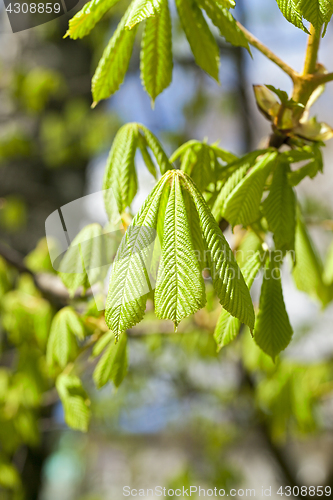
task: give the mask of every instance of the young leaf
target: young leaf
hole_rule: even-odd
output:
[[[62,374],[56,379],[56,387],[64,409],[66,423],[73,428],[85,432],[87,431],[91,413],[89,407],[90,403],[87,394],[82,385],[81,381],[77,376]]]
[[[274,253],[272,253],[266,267],[261,290],[259,309],[256,321],[254,335],[254,340],[260,348],[274,360],[277,355],[288,346],[292,338],[293,332],[285,306],[283,296],[280,269]]]
[[[159,14],[153,17],[147,19],[142,40],[141,53],[141,62],[140,66],[141,72],[141,80],[146,91],[154,103],[157,96],[166,88],[170,85],[172,78],[172,71],[173,67],[172,56],[172,44],[171,21],[168,4],[168,0],[161,0],[161,6]]]
[[[207,186],[214,180],[215,156],[209,145],[199,142],[186,150],[181,165],[181,170],[188,174],[194,181],[200,191],[204,191]]]
[[[254,325],[254,312],[251,298],[242,274],[231,250],[200,192],[196,188],[192,181],[186,174],[182,174],[185,183],[192,196],[194,202],[198,213],[203,235],[208,250],[207,260],[209,265],[214,287],[222,305],[230,314],[240,319],[241,322],[246,324],[252,329]]]
[[[160,12],[161,6],[160,0],[133,0],[130,6],[130,9],[128,13],[128,17],[126,22],[125,27],[130,30],[139,23],[146,19],[151,18],[149,17],[155,16]]]
[[[79,287],[83,287],[83,291],[99,281],[103,281],[106,274],[105,266],[107,263],[107,252],[105,236],[100,225],[96,223],[89,225],[82,229],[74,239],[69,247],[60,263],[59,270],[59,274],[61,279],[67,288],[72,297]]]
[[[244,34],[238,26],[236,21],[232,15],[227,8],[225,8],[216,1],[212,0],[197,0],[200,7],[204,9],[211,20],[215,26],[219,29],[220,33],[226,40],[228,42],[235,46],[240,46],[245,48],[251,53],[250,49],[249,44]]]
[[[225,183],[222,188],[218,196],[215,201],[214,205],[212,209],[212,214],[218,222],[224,215],[225,203],[228,198],[230,194],[242,180],[246,174],[250,166],[249,163],[241,166],[230,175]]]
[[[204,306],[206,302],[204,282],[194,248],[182,192],[178,175],[174,175],[172,184],[165,212],[162,254],[161,262],[156,283],[155,298],[155,308],[156,314],[159,318],[172,320],[177,327],[182,318],[187,317]]]
[[[134,123],[129,123],[120,128],[115,138],[108,158],[103,182],[104,200],[106,211],[111,218],[113,214],[113,206],[111,198],[115,197],[120,215],[130,205],[137,191],[137,178],[134,160],[138,141],[138,126]]]
[[[61,368],[64,368],[76,353],[77,347],[75,336],[80,340],[84,340],[84,329],[82,324],[74,310],[69,307],[63,307],[54,317],[51,326],[47,347],[47,359],[49,364],[52,364],[54,360]]]
[[[326,285],[329,286],[333,284],[333,243],[329,248],[325,264],[323,278]]]
[[[277,3],[282,13],[287,20],[294,25],[309,34],[308,30],[306,28],[303,23],[301,10],[300,12],[298,3],[300,4],[299,0],[295,2],[295,0],[277,0]]]
[[[148,146],[154,155],[162,175],[168,171],[173,168],[171,164],[160,143],[153,133],[142,124],[138,124],[139,129],[141,130],[143,134]]]
[[[279,162],[274,174],[269,195],[265,200],[263,204],[264,214],[268,224],[269,230],[273,232],[275,245],[276,249],[286,251],[294,249],[296,221],[296,200],[294,192],[288,181],[288,175],[290,171],[289,163],[284,162]]]
[[[106,12],[116,4],[120,0],[91,0],[85,4],[83,8],[69,21],[69,28],[65,36],[70,36],[70,38],[75,39],[82,38],[90,33],[91,31],[100,20]]]
[[[129,328],[140,322],[144,315],[147,298],[147,294],[150,289],[150,282],[147,269],[150,265],[156,232],[157,218],[162,194],[171,174],[171,170],[165,174],[148,197],[142,208],[134,218],[125,235],[119,247],[111,273],[106,308],[105,320],[107,324],[117,338]]]
[[[193,53],[196,63],[205,71],[216,80],[219,81],[219,49],[200,9],[197,4],[188,0],[176,0],[176,4],[181,23]]]
[[[217,346],[218,352],[223,347],[227,345],[235,339],[239,332],[241,324],[240,320],[230,315],[227,311],[223,309],[220,315],[214,331],[214,336]],[[256,252],[246,263],[241,269],[247,286],[250,290],[262,263],[260,252]]]
[[[118,90],[123,81],[128,68],[133,48],[137,27],[135,27],[131,30],[126,29],[125,27],[131,7],[130,6],[119,23],[117,28],[105,49],[92,80],[92,93],[95,105],[101,100],[107,98]]]
[[[127,348],[127,336],[124,332],[120,337],[117,343],[111,340],[111,341],[103,354],[96,367],[93,374],[93,378],[97,388],[99,389],[105,385],[108,381],[112,380],[115,386],[119,387],[127,372],[128,363]]]
[[[316,250],[299,212],[297,218],[295,245],[296,264],[293,269],[293,278],[298,289],[306,293],[310,296],[320,301],[325,307],[329,301],[329,292],[323,280],[323,267],[321,259]]]
[[[231,193],[225,202],[224,209],[224,216],[232,226],[239,224],[246,226],[260,218],[260,211],[259,209],[264,187],[266,180],[274,165],[277,157],[277,153],[267,153],[257,163],[250,172],[235,188]]]
[[[138,134],[138,145],[143,159],[146,166],[148,170],[153,176],[156,181],[157,177],[156,167],[147,149],[147,142],[145,138],[140,134]]]
[[[333,12],[333,6],[331,0],[298,0],[297,8],[298,8],[304,18],[308,21],[318,30],[325,24],[329,22],[332,16]]]

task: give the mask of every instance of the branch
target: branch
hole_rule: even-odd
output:
[[[0,255],[7,263],[16,268],[19,273],[26,273],[33,277],[35,285],[48,300],[57,306],[64,306],[71,300],[67,289],[58,276],[53,274],[44,272],[42,273],[34,273],[25,265],[23,256],[18,252],[0,242]],[[87,290],[86,295],[91,295],[91,290]],[[78,292],[74,297],[79,297],[82,295]]]
[[[296,71],[281,59],[266,46],[261,42],[251,33],[239,22],[237,22],[238,28],[242,31],[246,38],[248,42],[263,54],[270,60],[282,69],[286,74],[290,76],[293,81],[295,81],[299,75]]]

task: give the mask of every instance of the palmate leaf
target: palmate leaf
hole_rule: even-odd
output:
[[[219,49],[213,35],[210,30],[200,9],[197,4],[190,0],[176,0],[176,4],[181,23],[193,53],[196,63],[205,71],[216,80],[219,81]]]
[[[250,166],[249,164],[245,164],[236,169],[228,178],[220,191],[218,196],[215,201],[212,211],[214,217],[218,222],[224,215],[225,203],[228,198],[230,194],[241,181],[245,176]]]
[[[89,408],[90,402],[86,392],[83,387],[80,379],[76,376],[72,375],[62,374],[56,379],[56,387],[63,405],[66,423],[72,428],[86,432],[88,428],[91,413]]]
[[[104,386],[107,382],[112,380],[115,386],[118,388],[126,375],[128,366],[127,343],[127,338],[126,334],[121,335],[119,342],[115,343],[113,334],[110,335],[110,332],[102,337],[104,342],[108,341],[105,351],[98,363],[93,374],[93,378],[97,388],[99,389]]]
[[[103,267],[107,262],[107,251],[106,242],[102,228],[98,223],[85,226],[73,240],[60,263],[59,270],[59,275],[69,292],[70,296],[73,296],[79,287],[82,287],[83,292],[96,283],[104,280],[106,271]]]
[[[188,176],[179,170],[170,170],[165,173],[130,226],[121,244],[112,270],[106,308],[106,322],[117,338],[122,332],[138,323],[143,317],[148,293],[153,287],[150,278],[156,279],[152,270],[157,270],[155,248],[156,241],[162,243],[162,262],[157,271],[155,297],[157,314],[178,324],[181,318],[194,312],[205,304],[202,276],[202,262],[198,255],[204,253],[205,264],[209,265],[215,289],[222,305],[231,313],[253,329],[254,323],[254,313],[249,291],[230,248],[202,196]],[[187,254],[183,249],[184,238]],[[190,227],[194,222],[195,228]]]
[[[107,324],[117,338],[122,332],[140,322],[143,317],[150,285],[149,277],[147,272],[152,254],[152,246],[154,242],[160,201],[165,185],[168,181],[171,171],[166,173],[149,196],[140,211],[134,218],[131,225],[122,241],[117,253],[110,277],[108,297],[107,296],[105,320]]]
[[[189,316],[204,306],[206,302],[205,291],[205,286],[200,267],[195,251],[185,205],[178,175],[175,175],[172,180],[172,184],[165,212],[163,238],[162,256],[156,284],[155,297],[155,307],[156,315],[161,319],[171,319],[177,327],[182,318]]]
[[[235,46],[240,46],[245,48],[251,53],[250,49],[249,44],[244,34],[238,26],[236,21],[232,15],[227,8],[223,7],[218,1],[212,0],[197,0],[199,6],[204,9],[211,20],[215,26],[219,29],[220,33],[226,40],[228,42]]]
[[[130,6],[119,23],[117,28],[104,51],[92,80],[92,93],[94,102],[93,107],[101,100],[107,98],[118,90],[124,79],[128,68],[133,48],[137,26],[130,30],[125,28],[129,14],[131,10]]]
[[[232,315],[240,319],[241,322],[246,324],[252,329],[254,325],[254,311],[250,295],[242,274],[239,268],[232,252],[222,232],[217,224],[204,199],[189,177],[183,174],[185,182],[195,204],[198,213],[204,241],[207,248],[207,258],[214,287],[222,306]]]
[[[295,245],[295,253],[296,265],[294,266],[292,274],[296,285],[298,289],[306,293],[310,296],[320,301],[324,307],[326,306],[330,300],[329,291],[323,280],[323,265],[320,257],[314,245],[299,211],[298,210],[297,219]]]
[[[142,40],[141,53],[141,62],[140,66],[141,72],[141,80],[146,91],[154,103],[157,96],[166,88],[170,85],[172,78],[173,61],[172,60],[172,42],[171,21],[168,3],[168,0],[162,0],[159,14],[151,18],[147,19]]]
[[[290,171],[290,165],[286,162],[279,162],[274,174],[269,195],[265,200],[263,204],[264,214],[267,221],[269,230],[274,233],[275,248],[283,251],[294,250],[296,219],[296,198],[293,189],[289,184],[288,179],[288,175]]]
[[[239,333],[241,325],[241,323],[239,319],[229,314],[227,310],[222,310],[216,325],[214,333],[214,337],[217,345],[217,350],[220,351],[225,346],[234,340]],[[258,251],[247,261],[241,269],[244,278],[247,286],[250,289],[259,270],[262,264],[261,252]]]
[[[70,38],[75,39],[82,38],[90,33],[91,31],[100,20],[106,12],[116,4],[120,0],[92,0],[87,3],[84,6],[69,22],[69,28],[65,36],[70,36]]]
[[[304,18],[312,24],[318,30],[323,26],[321,25],[328,23],[331,19],[333,12],[333,6],[331,0],[295,0],[296,5],[297,3],[297,8],[301,13]]]
[[[254,335],[254,340],[260,348],[274,360],[277,355],[288,346],[292,338],[293,332],[285,306],[283,296],[282,287],[279,264],[276,254],[272,252],[266,266],[261,291],[259,307],[259,311],[256,320]]]
[[[231,193],[225,202],[224,209],[224,216],[232,226],[239,224],[246,226],[254,222],[260,218],[260,212],[259,208],[266,180],[274,166],[277,157],[277,153],[267,153],[260,159],[247,176],[242,179]]]
[[[147,145],[154,155],[157,163],[160,169],[162,175],[169,170],[173,168],[169,160],[160,143],[154,134],[142,124],[138,124],[140,131],[142,131],[144,137],[146,141]]]
[[[214,174],[216,161],[214,152],[206,143],[195,142],[193,145],[187,148],[184,155],[182,156],[181,169],[192,178],[199,190],[204,191],[208,185],[214,180]]]
[[[120,128],[115,138],[108,158],[104,176],[103,185],[105,207],[108,214],[111,218],[113,211],[112,201],[109,199],[114,196],[116,199],[118,209],[120,214],[124,212],[127,207],[130,206],[137,191],[137,176],[134,162],[138,139],[138,126],[134,123],[129,123]]]
[[[128,12],[128,17],[125,26],[127,29],[131,29],[139,23],[146,19],[151,18],[149,17],[155,16],[159,13],[161,8],[161,4],[160,0],[133,0],[130,6],[130,10]]]
[[[77,350],[77,342],[75,338],[76,337],[82,341],[84,337],[84,327],[74,310],[70,307],[63,307],[55,316],[52,322],[47,347],[47,358],[48,364],[52,365],[54,361],[63,369],[69,361],[75,357]]]

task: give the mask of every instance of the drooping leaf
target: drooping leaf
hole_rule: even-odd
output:
[[[130,6],[128,13],[128,17],[125,26],[126,28],[131,30],[136,25],[144,20],[156,15],[159,14],[161,8],[161,4],[160,0],[133,0]]]
[[[54,360],[63,369],[73,357],[75,357],[77,350],[77,343],[74,337],[76,337],[80,340],[84,340],[84,328],[80,320],[74,310],[70,307],[63,307],[54,317],[51,326],[47,347],[47,359],[49,364],[53,364]]]
[[[283,251],[294,250],[296,219],[296,200],[294,192],[288,181],[288,176],[290,168],[287,162],[279,162],[274,174],[269,195],[265,200],[263,204],[264,214],[267,221],[269,230],[274,233],[275,248]]]
[[[206,302],[204,282],[193,244],[189,222],[187,217],[185,205],[178,175],[174,175],[165,213],[163,237],[162,257],[156,284],[155,297],[155,310],[158,317],[162,319],[171,319],[177,327],[182,318],[189,316],[204,306]]]
[[[161,197],[165,186],[171,174],[170,170],[160,181],[149,196],[141,209],[132,222],[119,247],[111,273],[106,308],[105,321],[116,337],[142,320],[144,314],[147,298],[147,294],[151,288],[149,273],[149,269],[155,244],[157,219]]]
[[[106,12],[116,4],[120,0],[91,0],[85,4],[83,8],[69,21],[69,28],[65,36],[70,36],[70,38],[75,39],[82,38],[90,33],[91,31],[100,20]]]
[[[214,287],[222,305],[230,314],[240,319],[241,322],[246,324],[252,329],[254,325],[254,314],[252,302],[249,291],[231,250],[224,236],[216,222],[200,192],[197,189],[189,177],[183,174],[185,182],[196,206],[202,230],[203,235],[207,248],[207,260],[209,265]]]
[[[142,40],[140,70],[141,68],[141,80],[146,91],[154,103],[157,96],[166,88],[170,85],[172,78],[173,61],[172,60],[172,42],[171,21],[168,3],[168,0],[162,0],[159,14],[153,17],[147,19]]]
[[[193,53],[196,63],[205,71],[216,80],[219,81],[219,49],[200,9],[197,4],[190,0],[176,0],[176,4],[181,23]]]
[[[333,12],[333,6],[331,0],[297,0],[297,7],[301,13],[304,18],[308,21],[318,30],[325,24],[329,22],[332,16]]]
[[[288,346],[292,338],[293,332],[285,306],[283,296],[279,262],[273,251],[266,265],[260,297],[259,310],[256,320],[254,335],[254,340],[260,348],[274,360],[277,355]]]
[[[107,382],[112,380],[115,386],[119,387],[127,372],[128,363],[127,348],[127,335],[124,333],[119,339],[117,343],[114,342],[114,337],[109,340],[108,345],[97,365],[94,371],[93,376],[96,387],[99,389],[104,386]]]
[[[104,199],[105,207],[110,218],[113,214],[113,204],[111,198],[115,197],[120,215],[129,206],[130,206],[137,191],[137,177],[134,160],[138,141],[138,127],[136,123],[129,123],[120,128],[115,138],[108,158],[103,181]]]
[[[227,345],[234,340],[240,331],[241,323],[239,319],[232,316],[227,311],[223,309],[220,315],[214,331],[214,336],[217,346],[218,352],[223,347]],[[254,280],[262,264],[260,252],[256,252],[245,264],[241,269],[247,286],[250,290],[254,281]]]
[[[162,175],[169,170],[173,168],[169,160],[160,143],[154,134],[142,124],[138,124],[139,129],[141,130],[143,134],[148,146],[154,155],[157,163],[160,169]]]
[[[73,428],[85,432],[87,432],[91,413],[89,408],[90,402],[86,392],[83,387],[80,379],[76,376],[72,375],[62,374],[56,379],[56,386],[63,405],[65,416],[65,420],[68,425]]]
[[[277,157],[277,153],[267,153],[257,163],[246,177],[241,180],[227,198],[224,205],[224,216],[232,226],[239,224],[246,226],[254,222],[260,218],[260,211],[259,209],[264,187],[266,180],[274,165]]]
[[[215,26],[219,29],[220,33],[226,40],[228,42],[235,46],[240,46],[245,48],[251,53],[250,49],[249,44],[244,34],[238,26],[236,21],[228,9],[222,6],[218,1],[210,0],[197,0],[200,7],[204,9],[211,20]]]
[[[227,199],[230,194],[241,181],[246,174],[250,166],[249,164],[245,164],[236,169],[227,179],[215,201],[212,211],[213,215],[218,222],[224,215],[225,204]]]
[[[320,257],[311,239],[300,213],[298,213],[297,217],[295,245],[295,255],[296,265],[294,266],[292,274],[296,285],[298,289],[306,293],[310,296],[320,301],[325,307],[329,301],[329,292],[323,280],[323,265]]]
[[[294,25],[307,33],[309,33],[305,26],[304,26],[302,18],[302,14],[298,6],[300,4],[299,0],[277,0],[277,3],[282,13],[287,20]]]
[[[101,100],[107,98],[118,90],[124,79],[128,68],[133,48],[137,27],[129,30],[125,27],[131,7],[130,6],[119,23],[117,28],[104,51],[92,80],[92,93],[95,106]]]
[[[148,170],[153,176],[156,181],[157,177],[156,167],[152,159],[148,150],[147,149],[147,142],[145,138],[145,137],[140,134],[138,134],[138,146],[145,164]]]
[[[96,224],[91,224],[82,229],[73,240],[60,263],[59,270],[60,277],[67,288],[72,297],[78,288],[82,287],[84,291],[97,282],[104,280],[107,271],[105,267],[107,263],[107,246],[105,236],[100,225]]]
[[[204,191],[205,189],[214,179],[215,161],[215,154],[207,144],[198,142],[191,147],[187,148],[183,157],[181,165],[181,170],[188,174],[193,179],[199,190]]]

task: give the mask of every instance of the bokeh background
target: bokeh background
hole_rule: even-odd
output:
[[[218,354],[211,334],[217,317],[213,296],[209,299],[208,310],[183,323],[179,334],[173,334],[169,326],[157,321],[151,311],[130,340],[130,372],[118,391],[110,385],[100,391],[94,389],[91,378],[94,365],[88,363],[82,378],[92,398],[94,418],[87,434],[72,431],[65,425],[61,404],[53,394],[43,399],[36,423],[36,431],[12,455],[29,500],[113,500],[122,498],[122,487],[153,488],[158,485],[174,488],[194,484],[209,488],[255,488],[259,497],[262,487],[272,487],[272,498],[279,498],[277,491],[280,485],[333,485],[333,387],[330,381],[333,365],[333,305],[322,311],[320,305],[295,289],[287,265],[283,275],[285,300],[295,333],[293,342],[276,366],[255,348],[248,331],[243,332],[239,341]],[[70,14],[39,27],[15,34],[11,32],[4,5],[0,2],[0,224],[1,242],[23,256],[29,255],[25,262],[35,271],[50,271],[45,243],[45,220],[54,210],[80,197],[100,190],[107,154],[116,131],[124,122],[139,121],[156,133],[169,155],[184,141],[191,139],[219,141],[221,147],[239,155],[255,148],[269,135],[269,125],[256,108],[252,90],[252,84],[271,84],[290,92],[291,82],[283,73],[253,48],[253,59],[244,50],[232,47],[219,38],[221,52],[220,87],[195,65],[185,37],[174,16],[174,69],[172,85],[158,98],[153,111],[140,83],[139,66],[139,45],[135,47],[126,80],[117,94],[91,110],[90,80],[104,47],[125,8],[121,1],[87,38],[81,41],[63,40]],[[296,69],[301,70],[306,41],[306,34],[285,22],[274,0],[238,0],[235,12],[244,25]],[[314,181],[306,180],[297,189],[311,233],[323,257],[333,236],[333,147],[329,142],[325,151],[325,169]],[[313,109],[321,120],[333,124],[333,85],[328,87]],[[139,191],[133,206],[136,211],[153,186],[154,180],[138,161]],[[332,70],[333,30],[330,26],[320,52],[320,61]],[[16,303],[11,309],[6,299],[1,307],[3,333],[9,320],[17,314]],[[88,206],[81,222],[99,221],[100,211]],[[1,365],[11,365],[15,354],[2,345]],[[0,498],[22,498],[13,483],[12,493],[0,489]],[[22,274],[20,285],[24,294],[32,293]],[[9,430],[4,426],[0,431],[0,441],[7,439]],[[240,353],[247,371],[239,368]],[[258,300],[258,290],[254,290],[254,300]],[[227,233],[231,245],[234,235]]]

